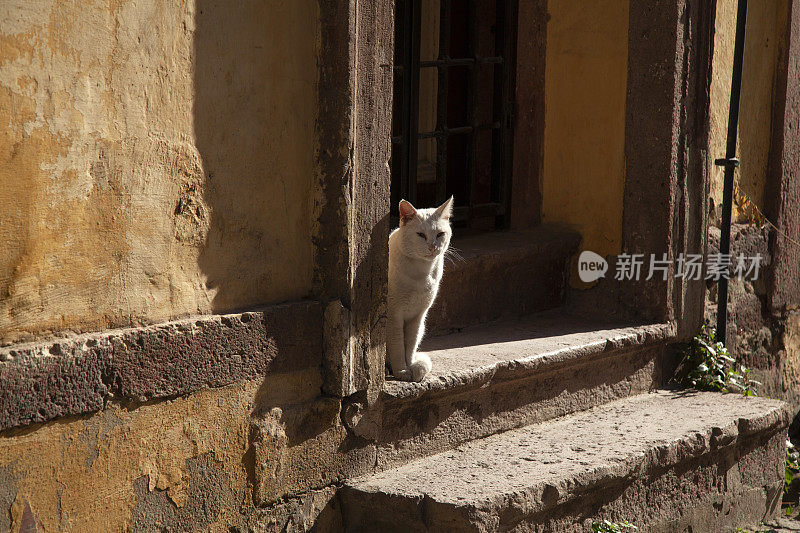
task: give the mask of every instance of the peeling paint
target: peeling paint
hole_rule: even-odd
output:
[[[376,446],[349,435],[341,423],[339,399],[319,397],[322,381],[318,368],[279,374],[218,389],[204,389],[180,398],[126,407],[110,402],[104,410],[90,417],[70,418],[0,433],[0,532],[6,520],[15,533],[19,531],[25,505],[29,505],[43,531],[149,531],[202,529],[226,530],[254,517],[256,506],[275,505],[277,500],[330,486],[345,477],[366,473],[376,465]]]
[[[134,481],[134,490],[137,501],[136,506],[133,510],[132,531],[189,531],[201,529],[216,521],[224,509],[235,509],[238,499],[225,472],[224,465],[215,459],[213,454],[208,453],[188,459],[181,483],[185,493],[180,502],[175,501],[168,491],[158,489],[154,490],[148,487],[148,480],[145,475]]]
[[[167,498],[174,507],[194,509],[192,501],[200,487],[223,483],[238,496],[235,505],[228,493],[219,505],[228,509],[227,514],[211,517],[224,525],[233,511],[237,512],[248,479],[242,461],[248,445],[249,420],[256,391],[264,383],[248,382],[223,389],[201,391],[185,398],[127,409],[115,405],[89,418],[49,423],[37,428],[13,431],[0,438],[0,488],[10,476],[11,491],[0,489],[0,504],[8,510],[7,504],[13,497],[15,512],[11,527],[16,532],[22,519],[23,502],[28,502],[45,531],[118,531],[130,528],[136,518],[146,517],[147,503]],[[203,471],[216,480],[203,478]],[[153,493],[143,496],[142,488]],[[5,529],[0,516],[0,531]],[[188,510],[174,516],[185,516]],[[293,381],[283,376],[280,381]]]
[[[10,466],[0,467],[0,531],[10,531],[11,527],[11,508],[16,498],[18,490],[16,480],[13,474],[13,462]]]

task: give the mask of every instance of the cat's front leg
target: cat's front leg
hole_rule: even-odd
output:
[[[424,334],[426,313],[427,315],[427,310],[410,320],[406,321],[404,326],[405,348],[405,359],[407,367],[411,374],[411,380],[416,381],[421,381],[424,377],[432,369],[432,364],[427,354],[417,351],[420,342]]]
[[[411,375],[407,368],[404,339],[404,322],[401,316],[390,316],[387,323],[386,342],[387,357],[392,371],[392,375],[399,379],[407,381],[411,379]]]

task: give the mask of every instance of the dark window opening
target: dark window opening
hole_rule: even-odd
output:
[[[451,195],[455,196],[454,224],[463,227],[488,229],[507,226],[510,196],[514,62],[516,0],[397,0],[395,6],[395,49],[391,184],[392,206],[404,197],[419,207],[429,207],[441,204]]]

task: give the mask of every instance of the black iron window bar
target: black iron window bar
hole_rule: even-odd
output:
[[[516,7],[515,0],[497,0],[496,5],[495,48],[501,55],[482,57],[478,54],[478,33],[479,29],[478,0],[468,0],[468,57],[449,57],[451,30],[451,0],[440,0],[439,57],[434,60],[420,61],[421,0],[396,0],[396,25],[403,28],[402,34],[396,36],[402,55],[402,61],[395,57],[394,74],[401,79],[400,92],[400,107],[393,118],[400,126],[400,134],[392,137],[394,174],[399,183],[393,184],[394,195],[408,199],[414,204],[417,200],[418,141],[425,139],[436,138],[435,193],[437,205],[447,199],[447,157],[449,136],[468,135],[469,141],[467,153],[466,198],[457,199],[453,220],[459,222],[480,218],[495,217],[496,225],[505,226],[509,200],[511,156],[511,142],[513,78],[514,25]],[[491,163],[492,176],[490,202],[476,203],[473,192],[476,175],[477,131],[493,131]],[[468,67],[466,125],[448,127],[448,103],[449,71],[452,67]],[[422,68],[437,68],[436,127],[430,131],[419,132],[419,110],[420,72]],[[494,99],[492,113],[494,120],[488,123],[477,123],[478,93],[478,67],[484,65],[502,65],[494,71]]]
[[[746,28],[747,6],[747,0],[739,0],[737,8],[737,22],[734,45],[734,59],[732,73],[726,147],[726,156],[715,160],[715,165],[724,166],[723,205],[720,244],[720,254],[726,255],[730,254],[730,237],[732,220],[734,172],[739,165],[739,160],[736,155],[739,110]],[[717,340],[726,343],[728,292],[728,276],[722,276],[718,283],[718,307],[716,336]]]

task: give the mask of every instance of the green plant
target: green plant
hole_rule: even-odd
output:
[[[634,530],[638,529],[636,526],[626,520],[621,522],[612,522],[608,520],[604,520],[601,522],[593,522],[592,527],[592,533],[620,533],[626,530]]]
[[[730,392],[737,391],[742,393],[746,396],[756,396],[756,386],[761,383],[750,378],[751,370],[742,365],[737,366],[736,362],[722,342],[716,341],[715,330],[705,324],[700,332],[682,352],[683,357],[679,365],[678,374],[679,380],[684,386],[707,391]]]
[[[793,480],[797,477],[800,472],[800,453],[791,441],[787,440],[786,445],[787,446],[786,453],[785,476],[784,493],[788,493],[792,484]]]

